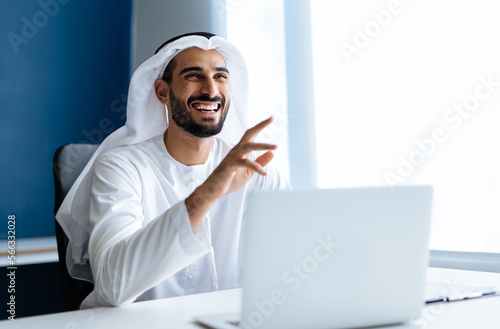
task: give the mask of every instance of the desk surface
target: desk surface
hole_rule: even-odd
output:
[[[6,320],[0,322],[0,328],[55,328],[78,329],[90,328],[95,329],[106,328],[173,328],[177,329],[190,328],[202,328],[193,322],[193,316],[197,316],[209,314],[238,312],[241,304],[241,289],[236,289],[209,293],[149,301],[116,308],[102,308],[32,317],[18,319],[14,322]],[[450,303],[431,304],[425,307],[421,317],[414,325],[390,327],[391,329],[414,328],[451,328],[455,329],[466,328],[496,329],[500,328],[500,297],[496,296]],[[430,268],[428,272],[428,280],[434,282],[442,282],[465,286],[493,286],[500,289],[500,274],[468,271]]]

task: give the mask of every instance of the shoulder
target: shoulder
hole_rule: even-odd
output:
[[[135,167],[140,167],[147,166],[154,154],[157,148],[156,143],[156,137],[137,144],[135,144],[117,147],[106,151],[97,158],[95,162],[95,166],[103,165],[101,164]]]
[[[111,149],[106,151],[97,157],[93,165],[92,172],[92,181],[94,186],[102,186],[106,189],[110,186],[120,186],[120,188],[124,188],[128,186],[132,186],[136,189],[141,186],[145,178],[145,174],[152,164],[152,158],[151,151],[148,151],[151,141],[147,141],[137,144],[123,146]]]
[[[287,178],[283,174],[282,175],[278,169],[271,164],[265,167],[267,173],[266,177],[258,174],[255,174],[252,179],[252,189],[261,190],[290,190],[291,188],[290,184]]]

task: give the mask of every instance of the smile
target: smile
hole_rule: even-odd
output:
[[[221,105],[220,103],[208,102],[193,102],[191,105],[194,109],[200,112],[210,113],[214,113],[218,111],[219,110]]]

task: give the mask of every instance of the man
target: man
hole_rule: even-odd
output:
[[[207,33],[195,33],[177,37],[164,44],[155,55],[138,68],[132,77],[127,108],[127,123],[104,141],[71,190],[56,217],[70,239],[68,251],[68,269],[73,276],[92,280],[95,289],[83,302],[81,308],[125,304],[137,301],[234,288],[239,285],[242,221],[244,217],[245,197],[249,190],[287,188],[288,184],[273,167],[267,167],[276,145],[254,142],[258,133],[272,122],[272,117],[245,131],[246,73],[244,62],[236,49],[224,39]],[[264,152],[256,158],[253,151]]]

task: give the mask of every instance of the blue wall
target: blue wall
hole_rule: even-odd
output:
[[[130,73],[131,7],[131,1],[115,0],[100,1],[96,0],[0,0],[0,139],[3,144],[0,166],[0,216],[0,240],[7,237],[7,216],[13,213],[16,217],[16,238],[54,235],[54,188],[52,170],[52,158],[55,150],[62,144],[84,142],[99,143],[113,130],[125,123],[125,105]]]

